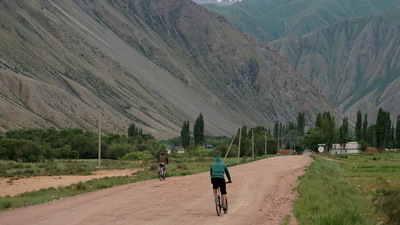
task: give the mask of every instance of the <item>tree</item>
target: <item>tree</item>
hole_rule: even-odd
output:
[[[304,142],[305,146],[312,150],[316,152],[318,149],[318,144],[320,144],[322,143],[324,138],[323,136],[322,129],[319,127],[315,127],[309,129],[304,137]]]
[[[392,131],[392,126],[390,117],[390,113],[389,111],[385,111],[385,117],[386,115],[385,123],[386,121],[385,126],[386,132],[385,143],[385,147],[388,147],[388,144],[392,142],[393,142],[394,136],[392,134],[391,129]]]
[[[362,114],[360,110],[357,113],[357,117],[355,129],[356,137],[356,141],[359,142],[362,138]]]
[[[183,148],[186,149],[190,144],[190,128],[189,121],[184,121],[182,126],[181,135],[181,143]]]
[[[369,140],[368,137],[368,116],[369,115],[365,114],[362,127],[362,139],[370,143],[372,143],[372,140]]]
[[[305,114],[304,112],[300,112],[298,113],[297,122],[297,127],[298,135],[300,136],[304,136],[305,122]]]
[[[321,126],[324,139],[324,142],[327,150],[329,151],[331,148],[333,143],[333,139],[335,134],[335,123],[333,115],[332,117],[329,111],[327,111],[323,113],[321,122]]]
[[[387,133],[387,112],[380,108],[377,115],[376,123],[375,128],[375,132],[378,151],[382,153],[385,145]]]
[[[128,131],[128,135],[129,137],[133,137],[138,135],[142,136],[143,133],[142,130],[133,123],[129,126]]]
[[[349,130],[348,125],[348,119],[346,116],[343,120],[343,124],[342,125],[339,129],[339,133],[340,133],[339,135],[340,145],[345,149],[346,144],[348,141]]]
[[[322,115],[319,113],[318,113],[316,118],[315,127],[322,127]]]
[[[273,136],[276,138],[274,139],[278,139],[279,133],[279,123],[277,120],[274,125],[273,132]]]
[[[201,112],[197,119],[194,126],[194,141],[195,146],[200,145],[204,143],[204,122],[202,113]]]

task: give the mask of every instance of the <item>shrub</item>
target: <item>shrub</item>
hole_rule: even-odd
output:
[[[128,144],[114,144],[112,145],[111,145],[107,153],[107,157],[110,159],[117,159],[121,158],[126,154],[132,150],[132,146]]]
[[[12,201],[7,199],[8,197],[4,198],[0,198],[0,209],[6,209],[11,208],[12,204]]]
[[[209,154],[210,154],[210,156],[215,158],[216,157],[222,157],[222,155],[221,151],[217,150],[218,149],[215,149],[211,150]]]
[[[134,152],[126,154],[121,158],[124,160],[142,160],[151,159],[155,157],[148,151],[143,151],[145,152]]]
[[[85,191],[87,189],[86,184],[82,182],[78,182],[78,183],[74,185],[76,190],[81,191]]]
[[[177,165],[177,169],[183,170],[187,170],[188,168],[187,164],[183,163],[178,163]]]
[[[387,224],[391,224],[396,225],[400,224],[400,190],[392,190],[378,189],[372,199],[377,209],[378,210],[383,213],[387,216],[389,220]]]

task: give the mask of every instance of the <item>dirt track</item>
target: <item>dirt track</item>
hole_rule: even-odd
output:
[[[301,156],[288,156],[274,157],[239,166],[229,167],[232,177],[233,183],[228,185],[229,213],[218,217],[215,212],[209,173],[180,177],[171,177],[164,181],[154,180],[135,183],[116,187],[54,201],[44,204],[17,209],[0,213],[0,224],[5,225],[35,224],[40,225],[70,224],[102,224],[106,225],[115,224],[128,225],[137,224],[155,224],[159,225],[180,224],[210,224],[250,225],[257,224],[280,225],[286,215],[291,215],[291,201],[297,196],[291,189],[296,186],[297,177],[303,173],[303,169],[311,163],[312,159],[306,155]],[[291,224],[296,224],[292,216]]]

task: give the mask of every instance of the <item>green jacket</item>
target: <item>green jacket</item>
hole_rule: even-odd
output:
[[[168,159],[167,155],[163,154],[165,155],[160,155],[158,158],[158,163],[163,162],[167,164],[169,163],[168,160]]]
[[[224,175],[225,173],[229,181],[231,181],[231,179],[229,171],[225,163],[223,163],[221,159],[218,156],[215,160],[215,162],[211,164],[210,169],[210,174],[211,178],[224,178]]]

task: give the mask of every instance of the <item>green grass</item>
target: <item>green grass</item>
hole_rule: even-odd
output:
[[[400,224],[400,154],[392,153],[386,154],[362,154],[340,155],[327,156],[337,161],[330,161],[314,155],[315,160],[304,175],[299,180],[299,185],[297,189],[300,196],[295,202],[295,213],[300,225],[301,224],[376,224],[382,222],[384,224]]]
[[[315,160],[304,175],[300,179],[299,185],[297,189],[300,196],[294,203],[295,210],[295,214],[300,225],[302,224],[341,225],[353,225],[374,224],[369,222],[368,214],[372,212],[369,202],[358,195],[357,189],[348,181],[344,177],[345,171],[340,163],[326,160],[315,156]]]
[[[346,171],[344,175],[345,179],[348,180],[357,188],[359,195],[375,206],[375,210],[374,215],[375,221],[382,221],[386,224],[391,224],[396,225],[400,224],[400,154],[396,153],[383,153],[379,154],[359,154],[349,155],[346,157],[335,157],[341,160],[343,167]]]
[[[20,163],[9,161],[0,161],[0,177],[6,177],[15,179],[18,178],[36,176],[63,175],[88,175],[97,170],[98,162],[97,160],[92,159],[90,160],[59,160],[49,161],[45,163]],[[128,161],[112,160],[101,160],[102,169],[118,169],[133,168],[141,166],[139,164],[133,164]]]

